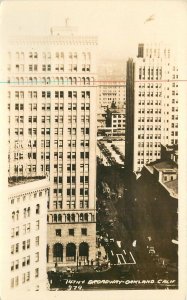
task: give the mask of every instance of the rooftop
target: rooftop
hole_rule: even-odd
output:
[[[155,169],[159,171],[165,171],[163,170],[167,171],[176,170],[178,169],[178,166],[174,161],[170,160],[159,160],[152,162],[145,166],[151,171],[153,171],[153,169]]]
[[[170,192],[171,196],[176,197],[178,196],[178,180],[176,179],[168,182],[165,182],[163,185],[166,187],[169,192]]]
[[[41,176],[29,177],[15,177],[17,176],[9,178],[8,195],[8,197],[12,198],[13,197],[23,195],[27,193],[33,193],[39,190],[49,188],[50,183],[48,177]]]
[[[32,182],[39,180],[45,179],[47,177],[43,176],[28,177],[20,176],[12,176],[14,177],[9,177],[8,180],[8,186],[11,187],[27,183]]]

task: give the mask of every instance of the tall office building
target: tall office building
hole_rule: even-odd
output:
[[[169,145],[178,144],[178,67],[174,59],[174,56],[169,47],[162,44],[151,44],[149,45],[139,44],[138,49],[138,56],[134,59],[127,60],[126,81],[126,142],[125,146],[126,166],[132,171],[139,174],[142,168],[145,164],[160,158],[161,143],[164,145]]]
[[[95,84],[96,76],[96,60],[97,38],[93,36],[83,36],[77,34],[76,29],[67,25],[61,28],[52,28],[50,35],[39,37],[16,37],[10,41],[8,53],[8,88],[7,92],[9,115],[9,176],[36,176],[50,174],[50,200],[48,204],[48,236],[47,257],[48,265],[53,267],[55,263],[67,265],[90,260],[95,258],[96,234],[96,101],[97,89]]]

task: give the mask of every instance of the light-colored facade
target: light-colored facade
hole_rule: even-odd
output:
[[[125,66],[125,62],[122,60],[118,60],[102,59],[102,61],[99,61],[98,70],[98,86],[97,109],[97,125],[99,129],[106,127],[105,116],[106,118],[106,112],[107,108],[111,108],[112,102],[117,108],[121,109],[121,113],[125,113],[125,104],[126,100],[125,99],[126,95],[125,90],[126,89],[124,72]]]
[[[121,109],[108,109],[107,112],[106,122],[106,126],[111,128],[112,135],[118,134],[125,135],[125,113],[121,112]]]
[[[5,274],[9,282],[9,286],[10,290],[28,291],[45,290],[47,286],[46,259],[47,229],[47,225],[46,221],[47,217],[47,203],[49,200],[49,179],[42,179],[38,180],[33,178],[26,178],[21,180],[15,177],[9,180],[8,194],[9,222],[9,238],[10,236],[9,245],[9,274]]]
[[[169,47],[162,44],[139,44],[137,58],[128,60],[127,65],[126,100],[126,143],[125,147],[126,165],[133,172],[139,173],[144,165],[159,158],[160,158],[160,151],[161,143],[164,145],[170,144],[168,145],[178,144],[178,67],[174,59],[174,56]]]
[[[49,174],[50,178],[50,200],[48,206],[48,265],[52,267],[57,260],[61,264],[75,264],[78,256],[82,260],[95,259],[96,235],[96,101],[97,97],[96,76],[96,60],[97,38],[93,36],[81,36],[77,34],[76,29],[68,26],[60,28],[52,28],[50,36],[36,37],[19,37],[10,42],[8,57],[8,89],[7,93],[9,113],[9,176],[35,176]]]

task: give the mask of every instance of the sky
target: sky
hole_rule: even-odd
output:
[[[151,1],[153,0],[125,1],[112,0],[104,1],[100,0],[94,1],[85,0],[85,1],[74,0],[50,1],[31,1],[13,1],[2,1],[0,8],[0,24],[3,34],[7,36],[28,35],[48,35],[52,26],[64,26],[66,18],[69,18],[71,26],[78,26],[80,34],[97,35],[99,43],[99,52],[101,57],[108,57],[120,59],[126,58],[137,54],[137,46],[139,42],[153,41],[173,43],[175,48],[180,48],[180,50],[185,47],[185,41],[184,37],[187,33],[187,2],[180,0],[163,0]],[[153,16],[153,21],[145,22],[150,16]]]

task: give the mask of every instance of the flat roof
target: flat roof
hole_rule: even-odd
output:
[[[18,185],[19,185],[35,181],[41,180],[47,178],[44,176],[38,176],[30,177],[20,176],[16,177],[18,176],[12,176],[14,177],[9,177],[8,180],[8,186],[11,187]]]
[[[174,179],[176,180],[169,181],[164,183],[164,184],[169,192],[171,192],[169,193],[175,197],[179,196],[178,195],[178,179]]]

